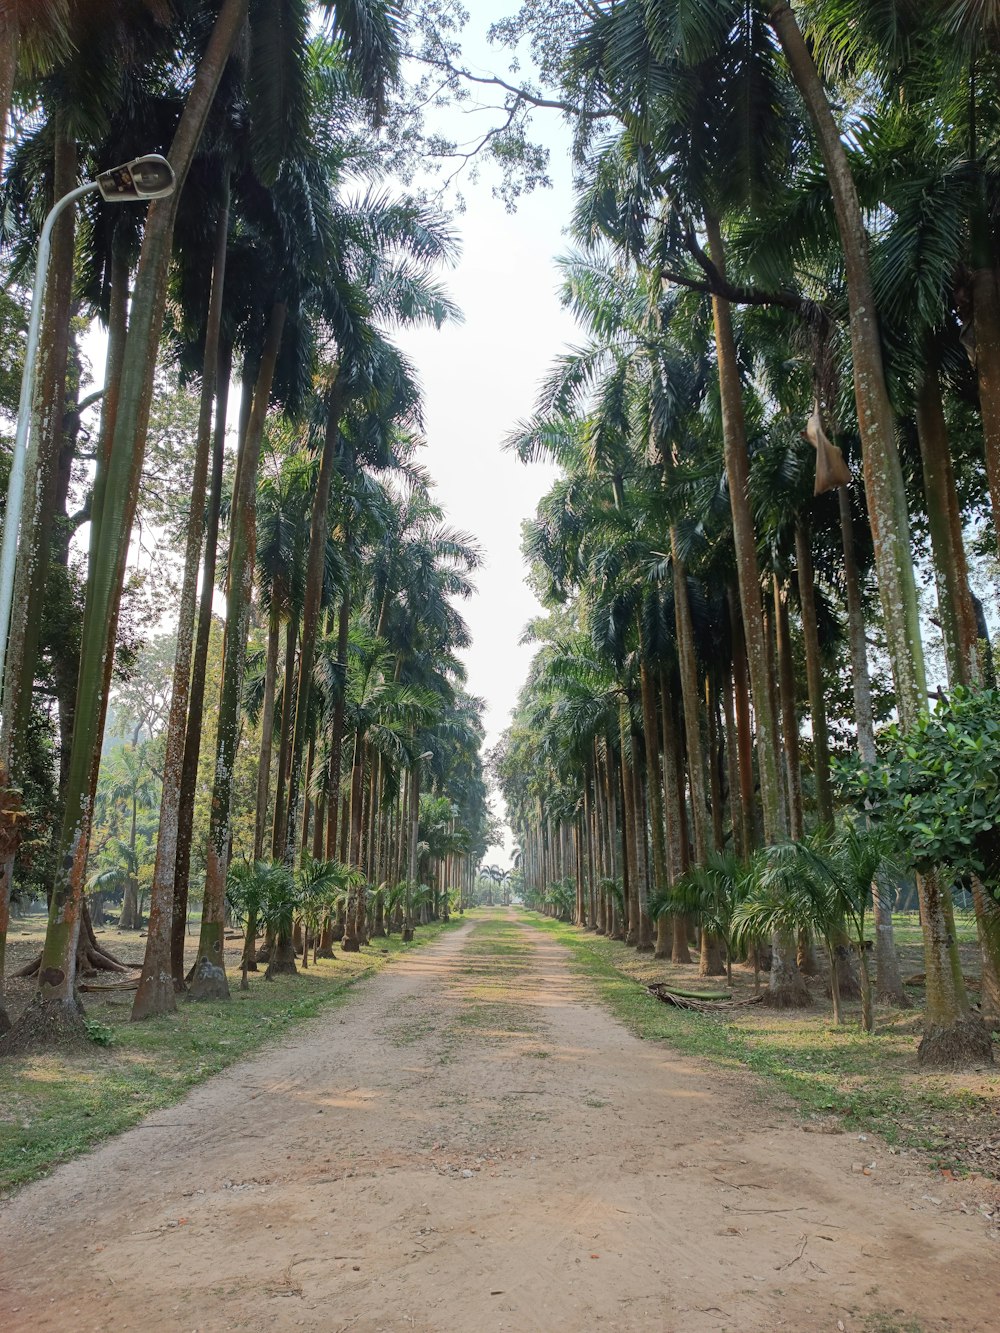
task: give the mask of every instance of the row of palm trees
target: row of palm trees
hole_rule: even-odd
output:
[[[399,70],[401,17],[387,0],[250,5],[244,0],[182,0],[170,8],[54,1],[41,7],[4,9],[5,51],[15,55],[0,96],[14,129],[3,181],[10,275],[24,272],[44,210],[83,175],[151,148],[167,152],[179,189],[145,210],[89,211],[65,219],[52,251],[15,618],[5,672],[0,760],[5,794],[0,943],[29,807],[19,809],[42,689],[57,694],[60,829],[55,837],[49,918],[35,998],[10,1041],[23,1047],[81,1021],[75,981],[82,948],[95,945],[84,903],[95,791],[156,370],[164,349],[199,392],[169,715],[166,726],[145,960],[133,1017],[169,1012],[186,985],[194,998],[227,996],[223,949],[229,869],[235,853],[296,865],[304,851],[358,872],[344,920],[344,948],[357,949],[369,930],[367,884],[416,879],[422,779],[448,808],[448,832],[432,861],[439,878],[470,876],[485,846],[486,802],[479,758],[481,704],[464,693],[458,656],[468,634],[452,599],[467,594],[479,554],[470,539],[447,528],[419,462],[420,396],[412,369],[388,335],[395,326],[458,318],[434,271],[455,257],[456,240],[444,219],[416,199],[395,197],[380,184],[374,129]],[[99,318],[107,330],[107,362],[89,468],[81,430],[75,331],[79,316]],[[208,822],[198,959],[188,981],[182,951],[200,779],[207,763]],[[236,845],[240,762],[251,736],[259,750],[252,848]],[[216,692],[207,674],[217,584],[225,593],[224,640]],[[235,475],[227,476],[226,436],[231,391],[241,388]],[[85,577],[75,571],[69,537],[90,522]],[[263,672],[254,670],[261,621]],[[86,496],[74,513],[82,466]]]
[[[480,890],[477,900],[482,899],[482,904],[491,907],[495,905],[509,907],[514,876],[514,871],[492,863],[479,866],[478,883]],[[494,904],[494,896],[499,896],[499,902]]]
[[[949,686],[990,686],[994,670],[984,613],[971,588],[972,542],[993,562],[1000,528],[1000,404],[995,397],[1000,278],[996,198],[998,23],[988,7],[958,3],[761,3],[732,0],[625,0],[590,7],[547,37],[561,51],[560,100],[576,118],[578,178],[572,253],[564,262],[564,300],[583,326],[587,340],[556,363],[532,416],[509,441],[523,459],[554,458],[562,469],[528,530],[524,547],[549,613],[531,627],[539,648],[513,724],[494,757],[532,893],[570,883],[576,921],[683,962],[690,956],[684,912],[651,910],[673,884],[724,852],[746,861],[759,848],[784,848],[837,823],[834,759],[853,747],[873,761],[876,724],[894,709],[904,734],[926,715],[929,700],[915,558],[932,571]],[[916,865],[927,984],[922,1059],[929,1064],[990,1057],[990,1035],[971,1007],[959,963],[947,866]],[[768,1000],[785,1006],[808,1002],[809,939],[780,911],[773,916]],[[873,886],[879,994],[903,1002],[887,893]],[[995,898],[975,892],[988,1017],[1000,1015]],[[701,932],[701,971],[723,969],[717,932]]]

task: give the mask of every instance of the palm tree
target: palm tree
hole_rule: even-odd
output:
[[[254,553],[256,473],[272,382],[286,316],[285,302],[275,301],[254,393],[254,406],[240,447],[230,549],[226,649],[218,717],[216,768],[198,958],[188,998],[193,999],[229,998],[224,968],[224,895],[227,871],[233,767],[238,732]]]
[[[178,616],[177,643],[163,771],[159,831],[150,905],[150,918],[143,969],[132,1013],[133,1021],[175,1009],[174,984],[169,964],[182,776],[188,717],[192,659],[195,645],[197,584],[201,560],[206,513],[202,502],[207,486],[219,365],[224,282],[229,228],[229,180],[224,171],[222,193],[217,216],[211,287],[205,325],[201,396],[196,449],[191,482],[191,505],[187,531],[183,578]]]
[[[89,585],[83,632],[78,695],[61,841],[63,850],[51,899],[49,923],[35,1007],[26,1011],[21,1039],[31,1042],[30,1029],[49,1026],[40,1014],[51,1014],[54,1026],[78,1027],[80,1020],[74,986],[76,945],[79,930],[84,870],[89,836],[89,801],[96,767],[95,758],[103,724],[119,603],[142,454],[135,441],[145,438],[156,351],[165,300],[172,229],[180,190],[169,198],[153,202],[149,209],[133,305],[134,315],[119,379],[107,462],[95,488]],[[228,56],[245,15],[246,0],[224,0],[208,42],[200,57],[169,155],[179,186],[183,185]]]
[[[775,5],[770,17],[811,120],[827,173],[844,255],[857,412],[865,464],[866,489],[888,645],[900,715],[909,726],[926,710],[927,694],[916,591],[910,548],[906,494],[895,438],[895,424],[885,381],[876,303],[868,258],[867,237],[855,182],[843,138],[812,55],[789,3]],[[939,1053],[950,1060],[955,1042],[963,1043],[972,1057],[989,1053],[989,1035],[971,1015],[960,967],[956,963],[950,896],[940,876],[933,871],[918,880],[925,948],[927,1003],[920,1059],[933,1065]],[[997,298],[994,325],[1000,328],[1000,302]],[[985,290],[996,294],[996,279]]]
[[[289,804],[290,824],[294,824],[299,772],[309,715],[312,675],[330,523],[331,486],[341,443],[341,422],[352,403],[361,400],[370,415],[396,421],[415,405],[417,394],[408,369],[398,354],[370,327],[353,329],[353,342],[340,345],[338,364],[332,368],[324,399],[325,427],[312,508],[302,619],[301,654],[293,730]],[[388,204],[384,201],[364,200],[356,213],[344,216],[339,257],[345,276],[359,286],[364,282],[370,294],[372,318],[412,322],[427,318],[439,327],[446,317],[456,318],[456,310],[427,280],[426,273],[415,274],[393,258],[437,262],[453,253],[453,240],[439,219],[413,204]],[[362,234],[351,248],[351,231]]]
[[[702,929],[720,939],[726,951],[726,973],[728,981],[732,984],[732,963],[741,945],[737,911],[750,895],[760,873],[761,857],[759,853],[745,861],[733,851],[722,852],[714,851],[707,856],[703,864],[696,865],[678,878],[668,891],[657,897],[651,904],[651,910],[657,918],[664,913],[679,912],[694,918]]]
[[[105,798],[109,803],[125,805],[128,822],[128,838],[123,844],[127,869],[122,881],[123,901],[118,926],[120,930],[139,930],[143,924],[139,907],[136,851],[137,843],[139,810],[149,808],[156,799],[159,783],[150,766],[148,753],[145,746],[120,746],[114,751],[105,779]]]
[[[275,870],[270,863],[258,859],[251,862],[243,860],[233,862],[228,869],[226,899],[229,910],[234,920],[244,925],[245,940],[242,958],[241,990],[249,990],[248,972],[255,949],[255,942],[259,924],[265,918],[270,882]]]
[[[255,856],[262,855],[267,824],[281,625],[286,625],[286,663],[293,658],[297,623],[301,610],[305,569],[304,558],[308,535],[307,518],[313,471],[300,453],[283,456],[279,476],[262,478],[258,492],[258,525],[256,549],[257,581],[267,618],[267,646],[261,710],[261,736],[255,823]],[[278,798],[280,802],[283,775],[287,764],[288,727],[283,713],[280,732]],[[291,703],[290,674],[287,670],[282,704],[287,711]],[[276,812],[275,825],[282,825],[283,815]]]
[[[368,638],[357,641],[357,662],[349,672],[346,697],[346,715],[349,734],[353,735],[349,805],[350,818],[347,862],[355,869],[361,868],[363,837],[363,795],[366,764],[371,756],[379,755],[405,763],[413,730],[428,726],[435,717],[435,700],[428,692],[396,682],[389,673],[393,664],[382,640]],[[359,889],[349,902],[342,945],[345,952],[357,952],[363,939],[366,908],[364,893]]]

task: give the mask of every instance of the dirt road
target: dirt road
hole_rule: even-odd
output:
[[[995,1330],[1000,1328],[1000,1250],[968,1187],[938,1185],[924,1167],[892,1157],[878,1141],[808,1133],[747,1075],[724,1073],[635,1038],[604,1012],[569,968],[566,950],[527,924],[473,923],[358,987],[345,1007],[331,1009],[296,1032],[290,1044],[226,1072],[111,1143],[21,1192],[0,1215],[0,1328],[7,1330],[443,1330],[746,1330]],[[871,1176],[853,1168],[876,1161]]]

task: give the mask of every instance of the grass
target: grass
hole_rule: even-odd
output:
[[[921,1026],[918,1010],[878,1011],[879,1031],[868,1037],[850,1023],[835,1027],[825,998],[808,1011],[774,1011],[755,1006],[711,1016],[676,1009],[653,998],[644,987],[651,980],[677,981],[684,975],[694,985],[693,967],[685,970],[639,956],[622,944],[534,914],[531,923],[562,941],[572,952],[576,969],[589,978],[610,1010],[642,1039],[667,1041],[676,1048],[728,1067],[750,1069],[789,1096],[804,1116],[852,1129],[874,1131],[896,1148],[915,1149],[930,1155],[933,1165],[956,1173],[973,1171],[1000,1178],[1000,1141],[997,1137],[997,1117],[1000,1112],[1000,1074],[990,1070],[968,1074],[924,1074],[916,1067],[915,1054]],[[747,982],[736,973],[737,989]]]
[[[908,1320],[905,1324],[897,1322],[894,1318],[881,1314],[875,1314],[866,1317],[864,1327],[865,1333],[922,1333],[922,1327],[918,1323]]]
[[[922,946],[922,933],[918,912],[893,912],[893,926],[896,943],[903,951],[909,946]],[[974,944],[977,939],[974,913],[955,909],[955,935],[960,944]]]
[[[390,964],[393,957],[423,945],[462,923],[454,920],[420,928],[414,944],[403,944],[399,936],[381,940],[356,955],[339,954],[335,961],[323,961],[296,975],[264,982],[263,971],[250,975],[250,991],[239,991],[238,943],[228,957],[232,997],[227,1003],[180,1004],[177,1015],[130,1024],[131,992],[103,997],[85,996],[94,1046],[83,1056],[57,1053],[0,1061],[0,1196],[135,1124],[148,1113],[177,1102],[185,1092],[231,1064],[254,1053],[330,1005],[347,1003],[352,984]],[[129,953],[135,953],[134,935]]]
[[[528,968],[533,949],[513,920],[477,916],[475,912],[469,914],[477,923],[477,930],[463,945],[452,986],[461,1000],[454,1019],[444,1037],[441,1059],[446,1063],[454,1062],[464,1042],[471,1038],[491,1044],[530,1039],[538,1027],[537,1016],[532,1007],[515,998],[519,981]]]

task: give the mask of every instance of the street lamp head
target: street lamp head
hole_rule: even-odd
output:
[[[433,758],[433,752],[427,751],[417,757],[417,762]]]
[[[123,202],[161,198],[173,193],[175,186],[175,178],[173,170],[166,158],[159,154],[148,154],[98,174],[97,185],[105,202]]]

